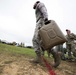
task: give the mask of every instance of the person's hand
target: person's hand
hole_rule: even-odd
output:
[[[44,22],[47,22],[48,20],[48,18],[45,18]]]
[[[47,17],[44,21],[45,26],[46,25],[50,23],[52,21],[47,19]]]

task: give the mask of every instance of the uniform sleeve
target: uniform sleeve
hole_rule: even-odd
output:
[[[76,39],[76,35],[73,33],[72,33],[68,36],[70,36],[70,39],[74,39],[75,40]]]
[[[72,35],[73,35],[75,40],[76,40],[76,36],[73,32]]]
[[[47,9],[46,8],[44,4],[43,3],[39,3],[37,6],[37,7],[40,11],[45,21],[46,17],[48,19]]]

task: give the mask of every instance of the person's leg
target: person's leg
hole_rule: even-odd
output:
[[[53,56],[55,64],[52,66],[55,67],[55,68],[59,66],[61,61],[61,56],[59,52],[54,50],[53,48],[51,51],[51,53]]]
[[[65,57],[64,48],[63,50],[63,45],[61,45],[61,59],[63,60],[67,59]]]
[[[43,19],[42,18],[37,22],[35,31],[34,35],[33,40],[32,39],[34,49],[36,54],[36,61],[34,62],[40,62],[41,60],[41,48],[40,39],[39,30],[43,24]]]
[[[67,52],[68,50],[68,59],[71,60],[72,58],[71,49],[71,45],[68,45]]]
[[[76,45],[74,44],[72,44],[72,51],[74,58],[71,60],[76,61],[76,47],[75,49]]]
[[[73,56],[75,56],[76,58],[76,53],[75,44],[72,44],[71,51],[72,49]]]
[[[34,61],[35,63],[39,63],[41,59],[41,51],[39,41],[36,31],[35,34],[32,41],[33,41],[33,45],[36,55],[36,59]]]
[[[39,63],[41,60],[41,52],[40,47],[37,41],[38,40],[33,40],[33,44],[36,55],[36,59],[34,61],[35,63]]]

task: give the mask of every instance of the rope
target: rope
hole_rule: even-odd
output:
[[[43,56],[42,55],[42,59],[46,66],[48,70],[50,75],[56,75],[52,68]]]

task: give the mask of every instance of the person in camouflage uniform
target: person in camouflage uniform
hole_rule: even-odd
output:
[[[32,40],[34,49],[36,54],[36,59],[33,61],[36,63],[41,63],[41,51],[45,51],[44,48],[41,47],[41,43],[40,42],[41,40],[40,39],[39,30],[44,24],[45,23],[48,21],[48,17],[47,10],[45,6],[42,2],[38,1],[34,4],[33,9],[35,9],[36,21],[36,26],[33,38]],[[48,49],[52,51],[51,52],[53,55],[55,64],[54,67],[56,67],[60,64],[59,60],[59,56],[57,52],[53,51],[55,50]]]
[[[63,46],[64,43],[56,46],[56,50],[59,52],[61,52],[61,58],[62,60],[66,60],[65,53]]]
[[[76,53],[74,40],[76,40],[76,36],[73,32],[72,34],[71,31],[67,29],[66,30],[67,33],[66,38],[67,38],[66,47],[68,54],[68,59],[71,60],[72,60],[72,56],[71,52],[72,52],[74,57],[76,58]]]
[[[33,7],[34,10],[35,8],[36,21],[36,26],[33,38],[32,40],[34,49],[37,56],[36,59],[35,63],[36,62],[37,63],[41,61],[40,57],[41,59],[41,51],[40,38],[39,33],[38,33],[40,28],[41,28],[48,19],[47,9],[46,8],[44,4],[39,1],[36,1],[36,2]]]

